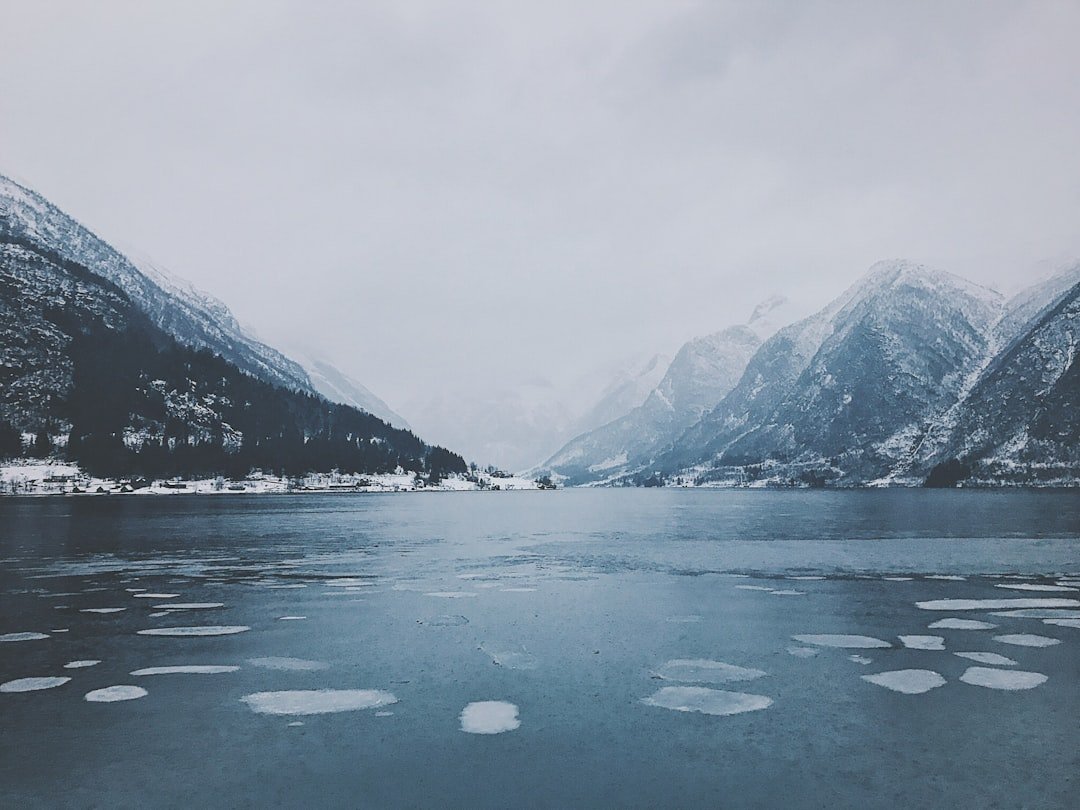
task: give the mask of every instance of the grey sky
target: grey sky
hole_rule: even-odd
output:
[[[429,391],[486,390],[539,377],[566,381],[608,361],[643,352],[672,351],[685,339],[745,319],[755,302],[776,290],[810,306],[832,297],[878,259],[904,256],[1010,289],[1080,254],[1080,3],[1066,2],[575,2],[76,2],[0,2],[0,170],[37,189],[111,241],[218,295],[265,339],[278,345],[310,344],[401,410]]]

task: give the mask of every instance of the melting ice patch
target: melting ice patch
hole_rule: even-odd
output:
[[[169,603],[151,606],[155,609],[180,610],[190,610],[213,609],[225,607],[223,603],[209,602],[198,603],[194,602],[190,603]]]
[[[764,676],[768,673],[758,669],[746,668],[717,661],[704,659],[675,659],[667,662],[657,670],[655,674],[665,680],[708,683],[720,683],[753,680]]]
[[[993,637],[995,641],[1018,646],[1033,647],[1039,648],[1053,646],[1061,643],[1060,639],[1033,634],[1006,634]]]
[[[811,634],[791,636],[793,639],[802,643],[835,648],[853,648],[857,649],[886,648],[892,647],[890,643],[873,637],[858,635],[836,634]]]
[[[994,586],[998,588],[1028,591],[1049,592],[1074,592],[1080,589],[1071,586],[1029,583],[1001,583]]]
[[[118,613],[126,610],[126,608],[120,607],[108,607],[104,608],[93,608],[81,609],[81,612],[85,613],[104,614]]]
[[[37,632],[14,632],[0,635],[0,642],[21,642],[25,641],[46,639],[50,637],[48,634]]]
[[[1003,670],[980,667],[970,667],[959,677],[962,682],[991,689],[1008,690],[1024,690],[1037,687],[1048,680],[1047,676],[1041,673],[1011,670]]]
[[[133,594],[134,598],[170,599],[179,597],[181,594],[173,593],[137,593]]]
[[[494,664],[511,669],[522,670],[535,669],[538,665],[537,659],[523,647],[516,650],[499,651],[481,645],[481,650],[489,656]]]
[[[931,629],[973,630],[984,630],[993,629],[998,626],[991,623],[975,620],[956,618],[946,618],[934,622],[927,626]]]
[[[174,666],[162,666],[139,669],[131,672],[132,676],[145,676],[175,674],[210,674],[231,673],[239,670],[239,666],[229,665],[178,665]]]
[[[883,578],[884,581],[897,582],[908,582],[913,581],[913,577],[897,576],[888,576]]]
[[[797,590],[791,589],[779,589],[770,591],[774,595],[805,595],[805,592]]]
[[[944,650],[944,638],[939,636],[917,635],[903,635],[898,637],[906,648],[913,649],[939,651]]]
[[[71,677],[28,677],[10,681],[0,684],[0,692],[9,693],[16,693],[43,690],[58,687],[70,681]]]
[[[64,665],[64,668],[69,669],[76,669],[96,666],[102,662],[99,660],[78,660],[76,661],[71,661]]]
[[[499,592],[506,593],[529,593],[534,592],[538,589],[530,587],[513,587],[509,588],[502,588]]]
[[[697,623],[702,621],[703,617],[700,615],[684,615],[682,616],[675,616],[667,617],[666,621],[669,623]]]
[[[924,578],[930,580],[951,581],[965,581],[966,577],[955,575],[928,575]]]
[[[996,612],[991,615],[997,616],[1031,618],[1080,618],[1080,611],[1076,610],[1060,609],[1022,609],[1018,610]]]
[[[809,647],[788,646],[787,649],[788,654],[800,658],[807,658],[815,656],[820,652],[817,648]]]
[[[137,631],[137,634],[155,636],[186,637],[232,635],[250,630],[249,626],[193,626],[189,627],[174,627],[145,629]]]
[[[662,688],[647,698],[643,698],[641,702],[647,705],[683,712],[697,712],[711,715],[724,716],[765,709],[772,705],[772,699],[766,696],[719,690],[702,687],[669,686]]]
[[[458,615],[441,615],[422,620],[422,623],[431,626],[460,626],[468,624],[468,618]]]
[[[1003,610],[1017,608],[1080,608],[1080,602],[1074,599],[1056,598],[1017,598],[1013,599],[944,599],[915,602],[918,608],[926,610]]]
[[[1073,628],[1080,628],[1080,618],[1047,618],[1042,620],[1044,624]]]
[[[141,687],[132,685],[116,685],[88,692],[83,699],[89,702],[115,702],[132,700],[144,697],[148,694],[147,690]]]
[[[861,655],[853,654],[848,657],[851,662],[863,665],[869,665],[873,663],[872,659]]]
[[[947,681],[938,673],[933,671],[921,669],[906,669],[861,676],[862,679],[891,690],[905,694],[921,694],[944,685]]]
[[[757,585],[736,585],[735,588],[737,589],[755,591],[771,592],[774,590],[770,587]]]
[[[283,616],[278,618],[279,621],[293,621],[306,620],[307,616],[293,616]]]
[[[316,661],[287,657],[261,657],[247,660],[249,664],[261,668],[282,671],[318,671],[328,669],[330,665],[325,662]]]
[[[392,693],[380,690],[363,689],[341,690],[325,689],[321,690],[305,690],[262,692],[247,695],[240,699],[256,713],[275,715],[308,715],[345,712],[379,707],[396,703],[397,699]]]
[[[996,653],[988,652],[955,652],[956,656],[975,661],[979,663],[997,666],[1014,666],[1018,663],[1011,659]]]
[[[461,730],[466,733],[491,735],[515,730],[521,726],[518,714],[518,707],[514,704],[501,701],[483,701],[470,703],[464,708],[460,715]]]

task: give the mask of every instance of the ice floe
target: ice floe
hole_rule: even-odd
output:
[[[1073,628],[1080,628],[1080,618],[1047,618],[1042,620],[1044,624]]]
[[[675,659],[668,661],[656,670],[655,674],[664,680],[709,683],[720,683],[753,680],[764,676],[768,673],[758,669],[747,668],[713,660],[701,659]]]
[[[682,712],[696,712],[710,715],[725,716],[765,709],[772,705],[772,699],[766,696],[712,689],[703,687],[668,686],[662,688],[647,698],[643,698],[641,702],[647,705]]]
[[[85,613],[104,614],[109,614],[121,612],[126,610],[126,608],[120,607],[107,607],[105,608],[90,608],[82,609],[79,611]]]
[[[308,618],[305,616],[296,616],[290,615],[288,616],[282,616],[277,619],[280,621],[294,621],[305,620]]]
[[[864,680],[891,690],[905,694],[921,694],[944,685],[947,681],[938,673],[930,670],[920,669],[906,669],[859,676]]]
[[[755,585],[740,585],[742,584],[733,586],[737,589],[755,591],[772,592],[773,588],[765,586]]]
[[[1015,598],[1013,599],[943,599],[915,602],[918,608],[926,610],[1001,610],[1019,608],[1080,608],[1080,602],[1074,599],[1058,598]]]
[[[802,643],[826,647],[863,649],[878,648],[888,648],[893,646],[888,642],[870,636],[839,634],[809,634],[792,636],[793,639]]]
[[[703,617],[700,615],[685,615],[681,616],[671,616],[666,618],[667,623],[697,623],[702,621]]]
[[[979,663],[996,666],[1015,666],[1017,662],[1000,654],[989,652],[955,652],[956,656],[975,661]]]
[[[1018,610],[995,612],[991,615],[997,616],[1027,618],[1037,618],[1041,619],[1052,618],[1080,618],[1080,610],[1058,609],[1021,609]]]
[[[439,591],[435,592],[428,592],[424,594],[429,597],[448,598],[470,598],[478,596],[478,594],[474,592],[460,591]]]
[[[514,704],[501,701],[481,701],[468,704],[462,711],[460,715],[461,730],[465,733],[491,735],[516,730],[521,724],[518,715],[518,707]]]
[[[71,661],[64,665],[64,668],[69,669],[76,669],[96,666],[102,662],[99,660],[77,660],[75,661]]]
[[[137,593],[133,594],[134,598],[170,599],[179,597],[181,594],[173,593]]]
[[[515,650],[496,650],[482,645],[480,649],[489,656],[494,664],[505,667],[509,669],[522,670],[535,669],[538,665],[537,659],[523,647]]]
[[[0,692],[9,693],[15,693],[44,690],[54,688],[62,685],[70,681],[71,677],[28,677],[10,681],[0,684]]]
[[[911,649],[938,651],[944,650],[944,638],[939,636],[919,635],[900,635],[899,638],[905,647]]]
[[[1053,646],[1061,643],[1060,639],[1033,634],[1007,634],[992,637],[994,640],[999,642],[1017,646],[1034,647],[1039,648]]]
[[[145,676],[175,674],[218,674],[238,671],[240,667],[233,665],[175,665],[143,668],[130,672],[134,676]]]
[[[925,579],[931,580],[948,581],[966,581],[966,577],[955,575],[926,575]]]
[[[862,665],[869,665],[873,663],[872,659],[868,657],[856,654],[852,654],[847,658],[854,663]]]
[[[783,595],[787,596],[792,595],[805,595],[805,592],[797,590],[791,589],[778,589],[770,591],[774,595]]]
[[[789,576],[786,578],[792,580],[807,581],[814,581],[825,580],[826,577],[818,575],[799,575],[797,576]]]
[[[1057,584],[1053,585],[1049,584],[1025,583],[999,583],[994,587],[1005,589],[1010,589],[1027,591],[1048,592],[1074,592],[1080,590],[1080,588]]]
[[[1041,673],[1013,670],[1003,670],[981,667],[970,667],[960,676],[960,680],[965,683],[992,689],[1005,690],[1023,690],[1035,688],[1048,680],[1047,676]]]
[[[211,626],[172,627],[144,629],[136,632],[141,635],[179,637],[212,636],[231,635],[251,630],[248,626]]]
[[[116,685],[96,690],[87,693],[83,698],[89,702],[116,702],[132,700],[144,697],[148,694],[147,690],[141,687],[132,685]]]
[[[46,639],[50,637],[48,634],[37,632],[15,632],[0,635],[0,642],[19,642]]]
[[[421,623],[431,626],[459,626],[468,624],[468,618],[458,615],[441,615],[422,620]]]
[[[394,712],[390,711],[378,711],[374,713],[374,716],[379,717],[386,717],[393,716]]]
[[[807,658],[815,656],[820,652],[817,648],[809,647],[804,647],[790,646],[786,648],[789,655],[800,658]]]
[[[225,604],[217,602],[194,602],[190,603],[168,603],[160,605],[154,605],[153,608],[160,610],[164,609],[169,610],[198,610],[223,608]]]
[[[944,618],[927,625],[929,629],[973,630],[986,630],[996,628],[998,625],[982,621],[959,618]]]
[[[505,593],[529,593],[534,592],[538,589],[530,587],[512,587],[510,588],[504,588],[500,589],[500,592]]]
[[[396,703],[397,699],[392,693],[380,690],[364,689],[335,690],[330,688],[319,690],[303,690],[260,692],[247,695],[240,699],[256,713],[275,715],[310,715],[351,711],[375,708]]]
[[[882,578],[884,581],[897,582],[908,582],[913,581],[913,577],[899,576],[887,576]]]
[[[281,671],[319,671],[329,669],[330,665],[325,662],[287,657],[261,657],[250,659],[246,662],[260,668]]]

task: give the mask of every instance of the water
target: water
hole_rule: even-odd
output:
[[[1001,584],[1070,585],[1080,575],[1080,497],[1053,492],[705,492],[670,490],[556,492],[0,500],[0,634],[48,634],[0,643],[0,684],[29,678],[72,679],[46,688],[1,693],[0,804],[6,807],[363,806],[1075,807],[1080,737],[1080,628],[1045,623],[1043,616],[1066,618],[1080,591],[999,588]],[[1012,615],[1000,608],[920,609],[943,600],[1053,599],[1066,605]],[[145,635],[137,631],[177,627],[221,628],[222,635]],[[1002,635],[1038,635],[1062,642],[1044,648],[1000,643]],[[942,636],[945,650],[905,648],[900,636]],[[948,618],[982,621],[986,629],[929,625]]]

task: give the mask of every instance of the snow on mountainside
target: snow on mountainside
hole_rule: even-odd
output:
[[[788,307],[786,299],[775,296],[757,307],[748,323],[690,341],[681,348],[660,381],[641,405],[623,416],[573,439],[537,469],[554,473],[571,483],[586,483],[629,474],[638,469],[719,401],[737,382],[748,360]]]
[[[312,356],[303,356],[302,361],[312,385],[318,393],[331,401],[352,406],[371,413],[395,427],[410,430],[410,425],[404,418],[394,411],[381,399],[360,383],[342,372],[328,362]]]
[[[644,402],[654,388],[660,383],[671,361],[671,356],[658,354],[651,357],[642,367],[619,370],[600,396],[599,400],[581,417],[576,421],[575,432],[580,433],[588,431],[608,423],[624,415]]]
[[[710,413],[678,439],[674,447],[656,466],[671,474],[682,469],[699,480],[747,481],[759,477],[816,484],[866,482],[888,473],[899,460],[912,454],[928,415],[942,413],[958,400],[966,379],[989,350],[991,330],[1002,310],[1001,295],[951,275],[902,260],[875,264],[866,277],[821,312],[783,330],[759,349],[735,389]]]
[[[158,326],[184,344],[197,348],[208,348],[247,372],[276,385],[312,392],[312,386],[304,369],[280,353],[245,334],[225,304],[169,277],[158,269],[145,265],[141,270],[130,260],[38,194],[0,174],[0,236],[6,240],[44,248],[66,260],[77,263],[116,285]]]

